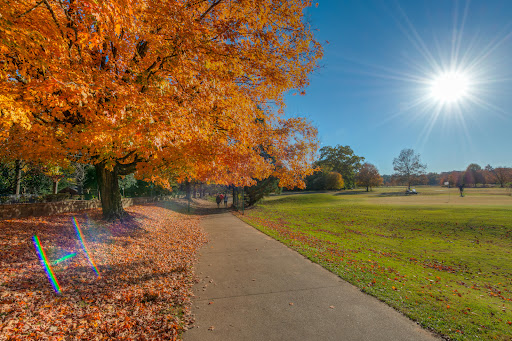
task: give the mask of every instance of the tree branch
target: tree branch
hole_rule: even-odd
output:
[[[20,75],[15,75],[15,79],[19,82],[24,84],[24,85],[28,84],[28,82],[25,78]]]
[[[31,8],[17,17],[15,18],[18,19],[26,15],[41,5],[44,1],[45,0],[41,0],[43,1],[38,2],[35,6]]]
[[[128,154],[123,157],[118,159],[118,161],[123,161],[127,159],[135,153],[135,150],[132,150],[132,151],[128,153]]]
[[[212,3],[212,4],[197,20],[198,21],[202,20],[211,10],[222,2],[222,0],[217,0]]]
[[[44,3],[47,8],[51,14],[53,19],[56,24],[58,28],[61,33],[62,37],[65,38],[64,32],[62,30],[54,12],[47,0],[43,0]]]
[[[118,168],[118,174],[121,175],[128,175],[136,171],[136,167],[139,162],[143,160],[137,157],[139,156],[136,156],[134,161],[130,163],[126,164],[121,164],[123,163],[116,162],[116,164]]]
[[[71,16],[69,12],[69,9],[66,9],[62,0],[58,0],[59,3],[68,21],[68,27],[69,27],[74,30],[75,42],[71,41],[71,38],[70,40],[68,46],[69,44],[69,49],[71,50],[74,44],[74,43],[78,41],[78,28],[75,22]],[[77,49],[80,57],[80,61],[82,61],[82,53],[80,45],[77,45]],[[70,3],[71,4],[72,0]]]
[[[116,162],[116,166],[118,167],[118,171],[119,175],[127,175],[132,173],[136,171],[136,167],[138,163],[142,161],[142,160],[139,156],[135,154],[136,152],[137,151],[133,150],[123,157],[118,159]],[[135,157],[133,161],[129,163],[125,164],[120,162],[125,160],[129,158],[134,155],[135,155]]]

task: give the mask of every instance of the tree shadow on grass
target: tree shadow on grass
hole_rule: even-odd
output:
[[[370,194],[371,192],[362,191],[356,190],[347,190],[333,194],[336,196],[353,195]]]
[[[382,192],[384,193],[380,193],[376,196],[383,197],[392,197],[403,196],[407,196],[405,192]]]

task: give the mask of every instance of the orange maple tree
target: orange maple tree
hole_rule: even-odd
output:
[[[302,185],[302,177],[310,173],[313,153],[316,149],[316,130],[302,118],[286,119],[280,115],[284,107],[283,95],[290,90],[302,93],[308,82],[308,74],[316,68],[323,52],[303,14],[311,2],[298,0],[166,0],[161,1],[123,0],[102,1],[90,0],[21,0],[15,2],[0,0],[0,105],[0,141],[2,152],[16,150],[16,157],[39,162],[78,161],[95,165],[100,188],[104,217],[110,220],[124,216],[117,180],[119,176],[135,172],[138,177],[165,184],[169,178],[249,185],[256,179],[272,175],[279,178],[282,186]],[[276,161],[270,162],[261,156],[261,148]]]
[[[383,179],[374,165],[370,163],[364,163],[361,167],[356,175],[356,180],[358,185],[366,187],[367,192],[373,187],[379,186],[383,184]]]

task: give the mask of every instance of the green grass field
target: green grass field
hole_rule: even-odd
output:
[[[402,188],[381,188],[369,193],[362,191],[344,191],[335,193],[293,194],[270,197],[253,209],[247,210],[241,218],[265,233],[277,239],[372,295],[387,303],[427,328],[453,340],[512,340],[512,197],[507,189],[466,189],[464,199],[458,195],[458,190],[436,187],[418,187],[418,195],[404,196]]]

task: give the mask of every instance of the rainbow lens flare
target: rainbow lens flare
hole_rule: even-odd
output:
[[[60,294],[61,290],[60,286],[48,260],[43,248],[37,235],[33,235],[33,241],[37,252],[41,263],[44,268],[51,283],[56,293]]]
[[[90,264],[91,264],[98,278],[100,278],[100,274],[92,258],[88,248],[87,247],[83,238],[82,232],[77,221],[75,217],[73,217],[73,223],[80,241],[85,252]]]
[[[76,254],[77,253],[73,253],[68,255],[67,255],[53,262],[52,261],[52,265],[55,265],[61,262],[71,258],[75,256]]]

